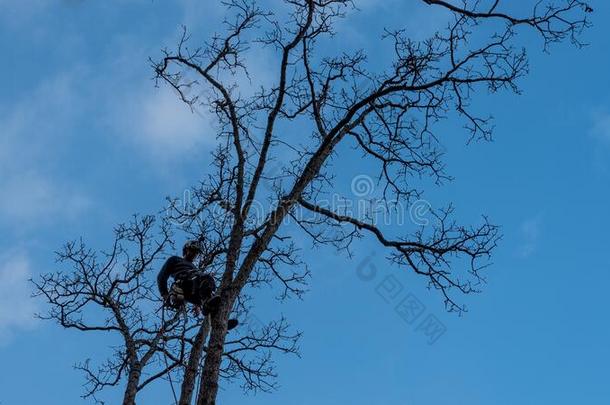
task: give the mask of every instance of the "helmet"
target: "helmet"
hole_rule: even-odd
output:
[[[190,240],[186,242],[183,247],[183,251],[190,250],[196,250],[197,252],[201,252],[201,249],[200,242],[196,240]]]

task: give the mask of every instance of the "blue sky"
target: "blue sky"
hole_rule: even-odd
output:
[[[595,26],[585,34],[590,46],[580,51],[566,45],[555,46],[549,56],[541,52],[541,43],[533,36],[523,35],[532,62],[530,75],[519,82],[524,94],[482,95],[478,102],[495,116],[494,142],[467,145],[458,125],[445,124],[448,169],[456,180],[428,194],[431,201],[454,200],[460,221],[475,222],[483,213],[502,226],[504,237],[494,257],[483,293],[466,300],[470,311],[461,317],[446,313],[438,295],[425,289],[423,280],[385,265],[382,250],[363,241],[352,261],[324,250],[314,256],[311,291],[301,300],[278,307],[263,299],[256,314],[263,319],[282,312],[303,332],[302,358],[278,358],[281,388],[275,393],[244,397],[238,386],[225,385],[219,403],[270,404],[398,404],[402,405],[521,404],[607,404],[609,400],[610,336],[605,299],[610,278],[607,243],[610,166],[610,57],[610,29],[601,18],[610,14],[610,4],[592,1]],[[206,115],[191,114],[167,88],[155,89],[147,57],[157,57],[161,48],[174,45],[183,23],[194,30],[194,38],[205,38],[217,27],[223,12],[215,3],[191,0],[168,2],[142,0],[105,2],[32,0],[0,0],[0,44],[4,62],[0,67],[0,186],[3,191],[0,209],[0,404],[80,404],[82,377],[71,365],[85,358],[95,356],[112,341],[102,335],[83,335],[32,319],[41,304],[29,298],[28,278],[55,268],[53,253],[64,241],[83,235],[96,246],[107,246],[114,225],[136,212],[157,212],[167,195],[178,196],[204,172],[214,133]],[[427,13],[427,8],[392,0],[384,2],[360,1],[363,11],[338,28],[346,46],[374,47],[383,26],[405,27],[419,39],[444,23],[443,13]],[[410,294],[426,306],[423,316],[433,315],[447,330],[433,345],[415,323],[407,324],[378,292],[388,276],[402,287],[399,299]],[[171,404],[169,392],[159,386],[143,394],[142,403]],[[270,80],[268,58],[255,54],[254,80]],[[357,276],[366,257],[378,272],[370,282]],[[346,172],[358,174],[362,168],[344,162]],[[108,392],[109,403],[116,403],[117,393]],[[382,50],[372,55],[382,61]]]

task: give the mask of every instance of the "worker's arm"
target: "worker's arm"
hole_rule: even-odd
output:
[[[161,297],[165,299],[168,295],[168,288],[167,284],[169,277],[172,273],[172,270],[175,259],[174,257],[170,257],[165,263],[161,269],[157,277],[157,281],[159,292]]]

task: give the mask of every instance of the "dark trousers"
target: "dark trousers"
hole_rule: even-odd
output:
[[[196,305],[202,305],[206,300],[210,298],[216,289],[215,281],[213,277],[208,274],[194,273],[176,280],[176,285],[183,290],[185,299],[186,301]]]

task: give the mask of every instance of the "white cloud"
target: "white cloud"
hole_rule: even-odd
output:
[[[116,130],[120,133],[137,148],[151,154],[154,159],[162,159],[168,161],[190,152],[202,146],[212,146],[216,141],[215,132],[210,124],[211,120],[207,112],[201,109],[193,111],[179,99],[177,95],[165,87],[155,88],[149,88],[139,89],[125,95],[125,99],[129,101],[121,107],[109,112],[111,121],[117,124]]]
[[[31,268],[30,263],[27,257],[21,254],[6,254],[0,257],[0,344],[7,344],[16,332],[31,329],[35,326],[37,322],[34,315],[37,310],[37,303],[31,296],[31,291],[29,281],[31,274]]]
[[[168,165],[180,164],[185,155],[204,148],[210,149],[216,142],[216,132],[212,126],[213,119],[205,107],[197,106],[193,112],[170,87],[161,81],[157,88],[151,78],[154,74],[148,59],[161,57],[160,49],[165,45],[170,49],[174,48],[180,37],[179,29],[171,29],[171,39],[163,40],[155,39],[153,44],[136,36],[113,36],[109,38],[109,49],[112,49],[111,57],[105,60],[99,65],[89,67],[90,73],[81,81],[88,89],[87,93],[96,98],[96,106],[97,119],[91,123],[97,127],[106,127],[111,130],[105,135],[127,148],[134,156],[154,164],[154,168],[160,163],[166,170]],[[201,92],[201,88],[194,88],[195,92]]]
[[[31,227],[53,223],[58,219],[70,219],[78,217],[90,206],[90,201],[83,195],[72,190],[67,186],[49,177],[32,170],[17,173],[13,176],[8,176],[0,182],[4,194],[0,202],[0,223],[14,225],[23,231]]]
[[[152,159],[154,163],[172,164],[174,160],[179,161],[195,151],[211,150],[217,142],[216,118],[206,105],[194,105],[193,110],[183,102],[175,91],[161,80],[156,88],[150,78],[153,72],[147,61],[148,56],[152,52],[153,58],[161,56],[160,47],[165,42],[170,50],[175,48],[181,33],[173,32],[171,38],[154,46],[152,51],[142,44],[122,38],[113,55],[113,60],[97,70],[103,72],[94,80],[95,92],[101,99],[100,104],[104,105],[105,120],[120,140],[135,148],[137,153]],[[279,65],[279,59],[272,49],[254,49],[244,54],[248,71],[248,77],[241,70],[234,76],[225,74],[220,78],[227,88],[232,88],[235,84],[234,97],[250,97],[263,86],[271,86],[277,79],[275,73]],[[197,80],[200,84],[193,86],[187,97],[198,96],[201,102],[206,100],[211,90],[210,86],[191,72],[184,71],[189,80]],[[195,47],[203,44],[192,39],[189,45]],[[212,34],[208,33],[204,35],[206,39]]]
[[[79,109],[74,90],[74,84],[68,75],[61,75],[41,83],[37,88],[24,94],[21,99],[9,106],[3,106],[0,116],[0,125],[3,129],[3,135],[0,142],[0,170],[3,174],[0,178],[0,188],[2,192],[0,203],[0,225],[22,229],[58,218],[65,219],[81,212],[88,204],[87,198],[62,180],[52,171],[56,161],[61,159],[61,151],[69,136],[70,122]]]

